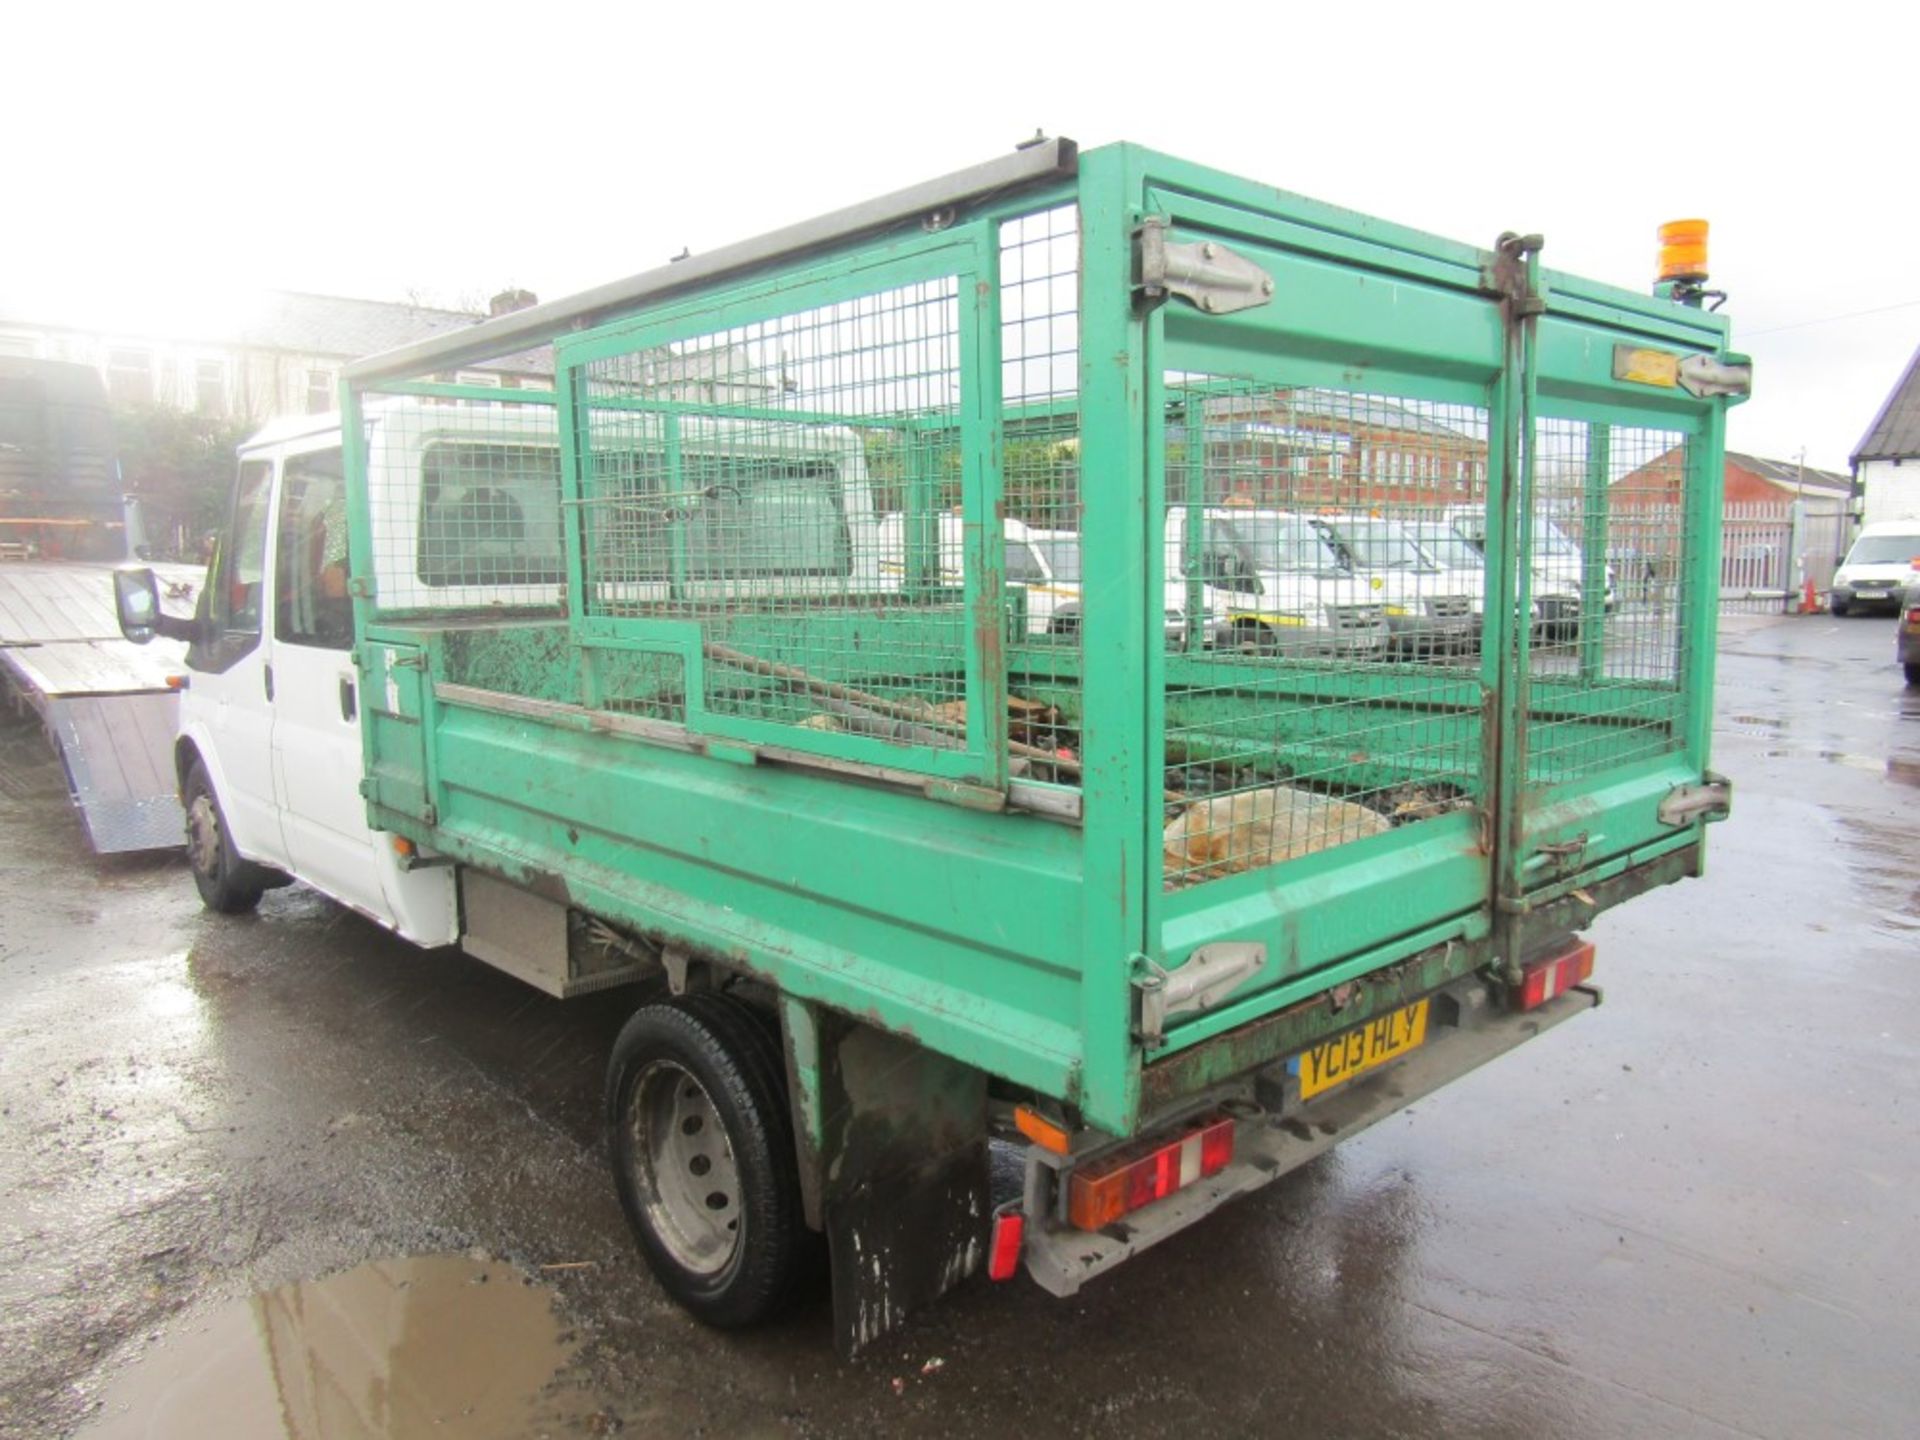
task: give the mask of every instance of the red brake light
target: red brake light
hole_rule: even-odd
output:
[[[1010,1206],[994,1213],[989,1250],[988,1269],[989,1279],[997,1282],[1011,1279],[1017,1269],[1024,1236],[1024,1214],[1017,1208]]]
[[[1168,1196],[1187,1185],[1220,1172],[1232,1160],[1235,1124],[1229,1117],[1212,1115],[1195,1120],[1171,1139],[1152,1137],[1073,1171],[1069,1189],[1069,1220],[1078,1229],[1099,1230],[1129,1213]]]
[[[1511,997],[1516,1008],[1522,1011],[1531,1010],[1589,979],[1594,969],[1595,946],[1590,941],[1579,941],[1566,953],[1530,964],[1523,970],[1520,982],[1511,988]]]

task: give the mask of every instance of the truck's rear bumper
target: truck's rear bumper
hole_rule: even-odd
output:
[[[1422,1049],[1306,1104],[1292,1104],[1277,1114],[1250,1102],[1236,1102],[1235,1158],[1225,1169],[1096,1233],[1071,1228],[1052,1214],[1032,1214],[1035,1199],[1048,1188],[1028,1183],[1029,1204],[1024,1255],[1027,1271],[1041,1287],[1058,1296],[1071,1296],[1086,1282],[1195,1223],[1231,1199],[1260,1188],[1323,1153],[1333,1145],[1598,1003],[1599,991],[1580,987],[1528,1012],[1481,1015],[1463,1009],[1460,1024],[1437,1029]]]

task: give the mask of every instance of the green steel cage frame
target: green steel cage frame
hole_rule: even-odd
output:
[[[878,202],[350,367],[342,384],[368,807],[374,826],[773,984],[791,1006],[835,1009],[1076,1109],[1089,1124],[1123,1135],[1213,1081],[1313,1040],[1335,1022],[1299,1002],[1354,981],[1342,1023],[1475,968],[1511,972],[1531,940],[1700,867],[1705,823],[1725,810],[1708,762],[1724,412],[1741,365],[1718,314],[1542,270],[1536,241],[1507,237],[1490,251],[1444,241],[1137,148],[1052,142]],[[1483,597],[1468,646],[1401,659],[1223,646],[1204,592],[1218,491],[1246,481],[1288,513],[1378,510],[1431,521],[1434,496],[1399,501],[1357,455],[1362,428],[1402,437],[1381,461],[1403,494],[1446,480],[1481,528]],[[1616,614],[1602,605],[1609,538],[1632,531],[1609,503],[1621,477],[1663,464],[1685,497],[1682,557],[1655,604]],[[1259,963],[1214,1004],[1155,1016],[1151,994],[1210,945],[1257,946]],[[1169,848],[1169,820],[1214,802],[1267,815],[1259,855],[1223,828],[1206,864]],[[1648,383],[1624,353],[1670,356],[1689,383]],[[1572,546],[1578,576],[1559,578],[1538,552]],[[1561,632],[1542,620],[1573,595]]]

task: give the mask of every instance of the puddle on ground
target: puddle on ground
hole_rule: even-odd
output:
[[[98,1420],[80,1433],[83,1440],[221,1440],[225,1437],[300,1440],[399,1440],[456,1435],[472,1440],[527,1436],[564,1422],[562,1399],[542,1393],[570,1353],[553,1308],[553,1293],[507,1264],[445,1255],[381,1260],[330,1277],[257,1294],[166,1337],[109,1385]]]

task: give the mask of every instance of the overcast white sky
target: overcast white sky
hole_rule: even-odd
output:
[[[1127,138],[1298,192],[1483,245],[1504,229],[1543,231],[1549,265],[1640,289],[1650,280],[1658,222],[1698,214],[1713,221],[1713,275],[1757,368],[1755,398],[1731,417],[1732,447],[1839,469],[1920,339],[1920,176],[1914,172],[1917,11],[1832,0],[1771,20],[1749,5],[1607,3],[1581,18],[1550,4],[1465,9],[1426,5],[876,5],[421,4],[16,6],[5,23],[9,75],[0,102],[9,155],[0,182],[0,307],[216,308],[252,286],[447,302],[519,283],[550,299],[1000,154],[1039,126],[1090,145]]]

